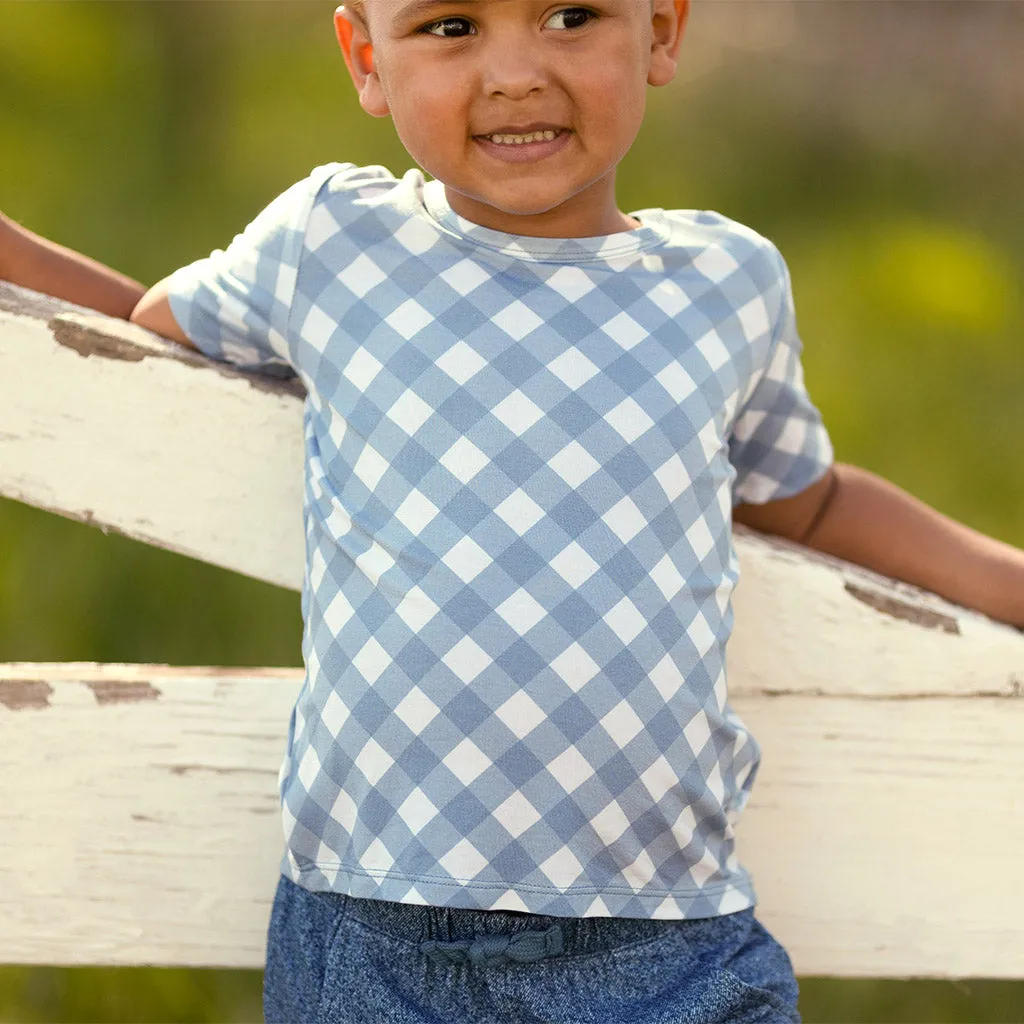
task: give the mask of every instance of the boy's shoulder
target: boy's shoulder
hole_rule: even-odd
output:
[[[410,171],[399,180],[386,167],[373,165],[366,166],[336,162],[315,167],[307,176],[297,181],[266,207],[260,216],[270,220],[275,218],[286,221],[294,228],[303,228],[311,218],[324,211],[347,218],[344,209],[349,206],[357,209],[368,204],[377,205],[397,191],[414,194],[423,186],[423,175],[417,170]]]
[[[398,177],[388,168],[378,165],[360,165],[349,163],[334,163],[315,168],[306,180],[315,205],[339,208],[346,205],[370,205],[395,205],[408,211],[410,200],[415,202],[422,193],[426,179],[421,170],[413,168]]]
[[[781,308],[789,286],[789,272],[778,247],[761,233],[745,224],[712,210],[678,209],[638,210],[634,215],[644,223],[660,224],[665,239],[659,251],[665,273],[685,289],[703,291],[710,289],[725,296],[729,301],[745,301],[753,294],[760,295],[776,312]]]
[[[660,216],[670,233],[668,244],[675,247],[720,250],[742,265],[753,259],[767,261],[779,269],[783,264],[781,253],[772,241],[756,230],[745,224],[712,210],[670,209],[671,210],[639,211],[634,215],[643,221],[653,216]]]
[[[321,184],[320,193],[325,198],[333,195],[346,196],[363,192],[379,195],[384,194],[393,189],[412,174],[422,176],[421,172],[416,171],[408,172],[400,180],[388,168],[378,165],[359,165],[351,163],[330,163],[314,169],[309,178],[311,182]]]

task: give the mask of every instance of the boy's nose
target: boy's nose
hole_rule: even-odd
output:
[[[541,55],[525,47],[507,45],[491,47],[482,62],[484,91],[491,96],[503,96],[510,99],[522,99],[544,88],[548,77]]]

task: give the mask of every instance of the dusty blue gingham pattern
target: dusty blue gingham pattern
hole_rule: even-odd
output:
[[[714,213],[642,211],[635,231],[594,239],[555,240],[509,236],[468,223],[450,210],[442,186],[413,171],[396,180],[385,169],[333,164],[288,190],[225,250],[180,271],[171,280],[171,309],[190,337],[210,355],[255,368],[293,367],[309,391],[305,417],[307,574],[304,592],[306,682],[294,711],[281,782],[287,850],[282,870],[305,888],[405,902],[571,916],[704,917],[740,910],[755,902],[750,879],[735,857],[732,826],[757,772],[759,748],[727,702],[724,656],[737,571],[729,524],[734,501],[761,502],[797,493],[820,477],[832,460],[828,438],[804,390],[788,278],[780,255],[763,237]]]

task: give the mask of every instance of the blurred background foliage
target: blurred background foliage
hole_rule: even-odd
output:
[[[1024,344],[1024,197],[1020,173],[1024,151],[1024,3],[735,3],[697,0],[677,84],[652,94],[649,119],[619,176],[622,206],[711,207],[748,223],[777,242],[791,265],[810,389],[830,428],[839,458],[873,468],[957,519],[1024,547]],[[148,282],[224,243],[272,197],[317,164],[339,159],[404,169],[409,163],[389,124],[361,114],[332,39],[332,3],[319,0],[0,1],[0,208],[32,228]],[[150,661],[176,664],[293,665],[300,661],[298,596],[7,502],[0,502],[0,660]],[[0,1021],[246,1021],[259,1019],[257,972],[0,967]],[[1024,983],[804,980],[803,1011],[808,1021],[1024,1021]]]

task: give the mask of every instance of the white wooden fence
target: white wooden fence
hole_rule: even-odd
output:
[[[1024,636],[931,596],[787,544],[744,531],[737,538],[744,576],[737,594],[737,631],[730,654],[732,702],[763,743],[764,762],[750,807],[739,827],[739,853],[756,876],[763,920],[791,950],[798,973],[806,975],[1024,978],[1024,737]],[[0,668],[0,963],[262,965],[264,931],[281,848],[275,785],[290,708],[302,678],[294,670],[16,664]],[[301,578],[301,399],[293,391],[214,365],[130,325],[0,284],[0,494],[291,588]]]

